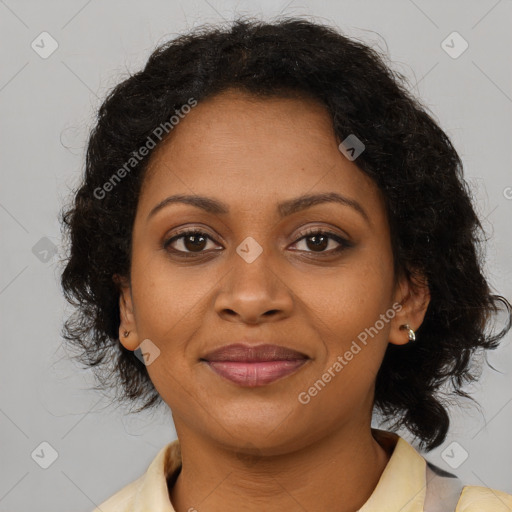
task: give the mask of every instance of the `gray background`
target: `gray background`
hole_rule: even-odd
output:
[[[107,400],[88,388],[94,383],[90,372],[71,365],[59,334],[64,313],[68,311],[58,285],[62,249],[57,214],[83,169],[84,145],[96,111],[109,89],[143,65],[154,46],[198,24],[233,18],[235,14],[304,15],[339,27],[343,32],[389,52],[394,67],[409,78],[410,85],[452,139],[461,156],[490,240],[487,252],[487,272],[494,290],[511,299],[512,279],[510,220],[512,209],[511,136],[512,131],[511,0],[435,1],[416,0],[372,1],[224,1],[220,0],[156,1],[0,1],[1,66],[0,73],[1,141],[0,224],[1,228],[0,297],[2,356],[0,360],[0,511],[87,511],[142,474],[159,449],[176,437],[170,412],[129,417],[107,406]],[[482,406],[481,412],[468,402],[452,409],[453,422],[447,442],[427,456],[436,464],[459,475],[466,483],[492,487],[512,493],[512,444],[509,437],[512,420],[512,352],[510,333],[498,350],[488,355],[497,372],[486,368],[479,383],[470,388]],[[452,59],[441,44],[455,30],[470,44],[462,55]],[[45,60],[30,46],[46,30],[60,46]],[[45,470],[30,456],[44,441],[51,445],[59,457]],[[462,48],[460,39],[447,40],[456,53]],[[44,456],[48,463],[51,450],[43,445]]]

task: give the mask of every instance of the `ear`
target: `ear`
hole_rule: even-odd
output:
[[[399,278],[395,287],[394,298],[394,304],[400,304],[401,308],[396,307],[396,312],[395,316],[391,321],[391,329],[389,335],[389,342],[396,345],[404,345],[409,343],[408,330],[400,327],[407,323],[413,331],[417,331],[423,322],[430,300],[430,292],[427,280],[423,274],[417,273],[413,275],[409,275],[404,274]]]
[[[127,349],[133,351],[139,347],[139,338],[137,333],[133,305],[133,301],[131,291],[131,286],[128,278],[115,274],[112,278],[117,285],[119,290],[119,300],[120,316],[121,320],[119,328],[119,339],[122,345]],[[128,333],[127,337],[124,333]]]

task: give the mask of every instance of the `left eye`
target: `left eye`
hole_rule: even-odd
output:
[[[351,246],[350,242],[336,234],[325,231],[318,230],[316,231],[311,231],[305,234],[293,244],[298,244],[299,242],[306,241],[306,246],[313,247],[314,250],[305,252],[330,253],[336,253],[342,251],[342,250]],[[329,242],[334,242],[338,244],[338,247],[331,248],[330,250],[324,250],[329,246]],[[308,238],[311,242],[307,243]]]

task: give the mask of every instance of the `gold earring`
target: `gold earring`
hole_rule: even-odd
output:
[[[410,324],[404,324],[400,326],[400,329],[404,330],[404,329],[408,331],[408,335],[409,341],[415,341],[416,337],[415,332],[409,325]]]

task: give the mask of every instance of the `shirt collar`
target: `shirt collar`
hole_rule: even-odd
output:
[[[156,512],[176,512],[170,501],[168,489],[168,480],[171,481],[176,477],[181,467],[181,452],[179,440],[175,440],[162,448],[158,453],[149,466],[146,472],[142,477],[139,489],[136,494],[133,506],[133,512],[147,512],[148,510]]]
[[[408,442],[396,434],[372,428],[374,435],[380,444],[393,452],[383,472],[375,489],[368,500],[358,512],[381,512],[385,510],[405,512],[423,512],[426,489],[426,461]],[[132,512],[145,512],[149,510],[161,512],[176,512],[169,499],[168,480],[172,485],[181,468],[181,453],[179,441],[175,440],[162,448],[149,466],[146,472],[140,479],[133,505]]]
[[[412,512],[422,512],[426,493],[426,461],[407,441],[396,434],[376,429],[372,429],[380,445],[389,446],[395,445],[393,452],[380,478],[376,487],[368,500],[358,512],[380,512],[389,511]]]

